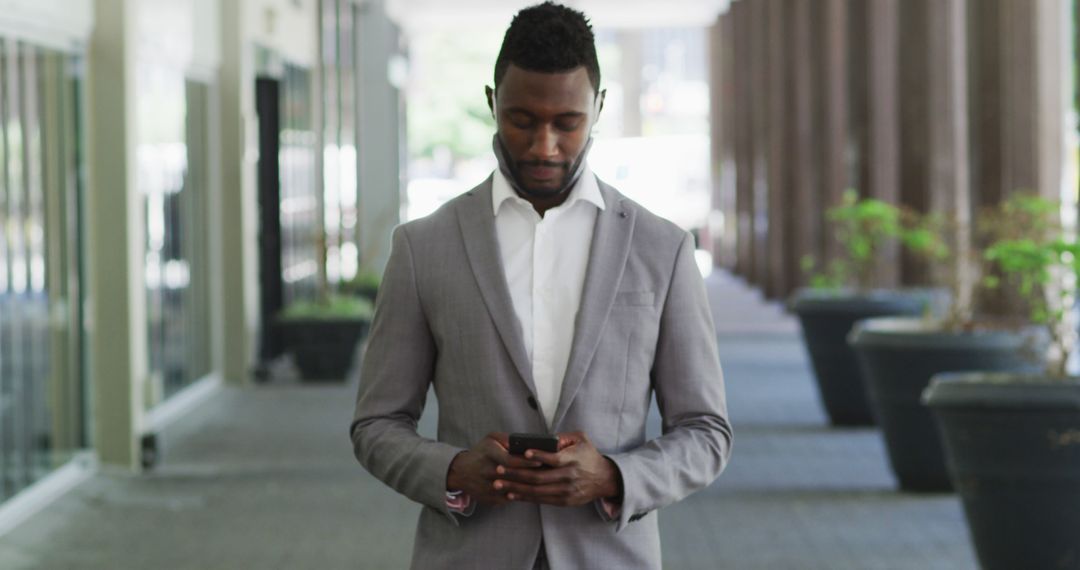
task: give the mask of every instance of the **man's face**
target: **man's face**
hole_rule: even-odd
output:
[[[570,169],[585,147],[593,125],[602,106],[603,92],[597,97],[586,70],[583,66],[568,72],[556,73],[532,72],[510,64],[496,92],[487,89],[488,101],[496,120],[499,135],[520,178],[519,183],[533,193],[555,196],[570,176]]]

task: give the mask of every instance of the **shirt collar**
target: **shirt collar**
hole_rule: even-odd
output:
[[[582,167],[582,171],[577,181],[571,189],[568,197],[563,206],[570,205],[579,200],[583,200],[593,204],[600,210],[604,210],[606,206],[595,176],[587,162]],[[526,200],[517,195],[501,170],[497,168],[493,171],[492,194],[492,202],[493,212],[497,217],[501,205],[508,200],[515,200],[528,204]]]

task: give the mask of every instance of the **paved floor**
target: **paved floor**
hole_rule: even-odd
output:
[[[407,568],[417,508],[378,483],[354,463],[346,433],[355,386],[305,386],[279,384],[228,390],[166,432],[164,462],[154,472],[138,476],[99,474],[0,540],[0,569],[258,569]],[[813,386],[794,322],[732,278],[716,273],[708,279],[736,431],[735,454],[730,468],[712,487],[660,512],[666,569],[884,569],[975,568],[959,502],[952,496],[898,494],[876,429],[828,429]],[[421,432],[434,431],[430,413],[421,423]]]

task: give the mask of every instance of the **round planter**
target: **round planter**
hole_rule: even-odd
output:
[[[788,305],[798,317],[807,351],[813,367],[821,400],[832,424],[839,426],[873,425],[875,420],[867,400],[866,392],[854,354],[846,340],[856,321],[873,317],[896,315],[920,315],[927,303],[926,293],[891,291],[876,291],[863,294],[828,292],[806,289],[798,291]]]
[[[943,331],[934,323],[920,319],[884,318],[864,321],[853,330],[850,342],[856,353],[866,381],[870,400],[881,426],[891,466],[902,490],[922,492],[946,492],[952,489],[944,458],[940,437],[930,412],[921,402],[921,395],[934,374],[957,371],[1005,371],[1034,372],[1040,368],[1039,348],[1045,342],[1036,331],[987,330],[964,332]]]
[[[358,318],[339,318],[335,319],[277,319],[276,324],[287,351],[292,353],[304,381],[344,381],[353,361],[356,348],[366,335],[370,325],[369,320]]]
[[[980,565],[987,570],[1023,568],[1080,568],[1080,378],[1053,379],[1042,375],[970,374],[938,374],[924,396],[939,421],[950,471],[963,504]]]

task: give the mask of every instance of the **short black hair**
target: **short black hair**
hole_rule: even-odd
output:
[[[494,78],[496,90],[511,63],[525,70],[537,72],[552,73],[566,72],[581,66],[585,66],[595,93],[599,92],[600,72],[595,45],[595,37],[589,21],[583,13],[553,2],[548,1],[521,10],[515,16],[506,32],[495,66]]]

